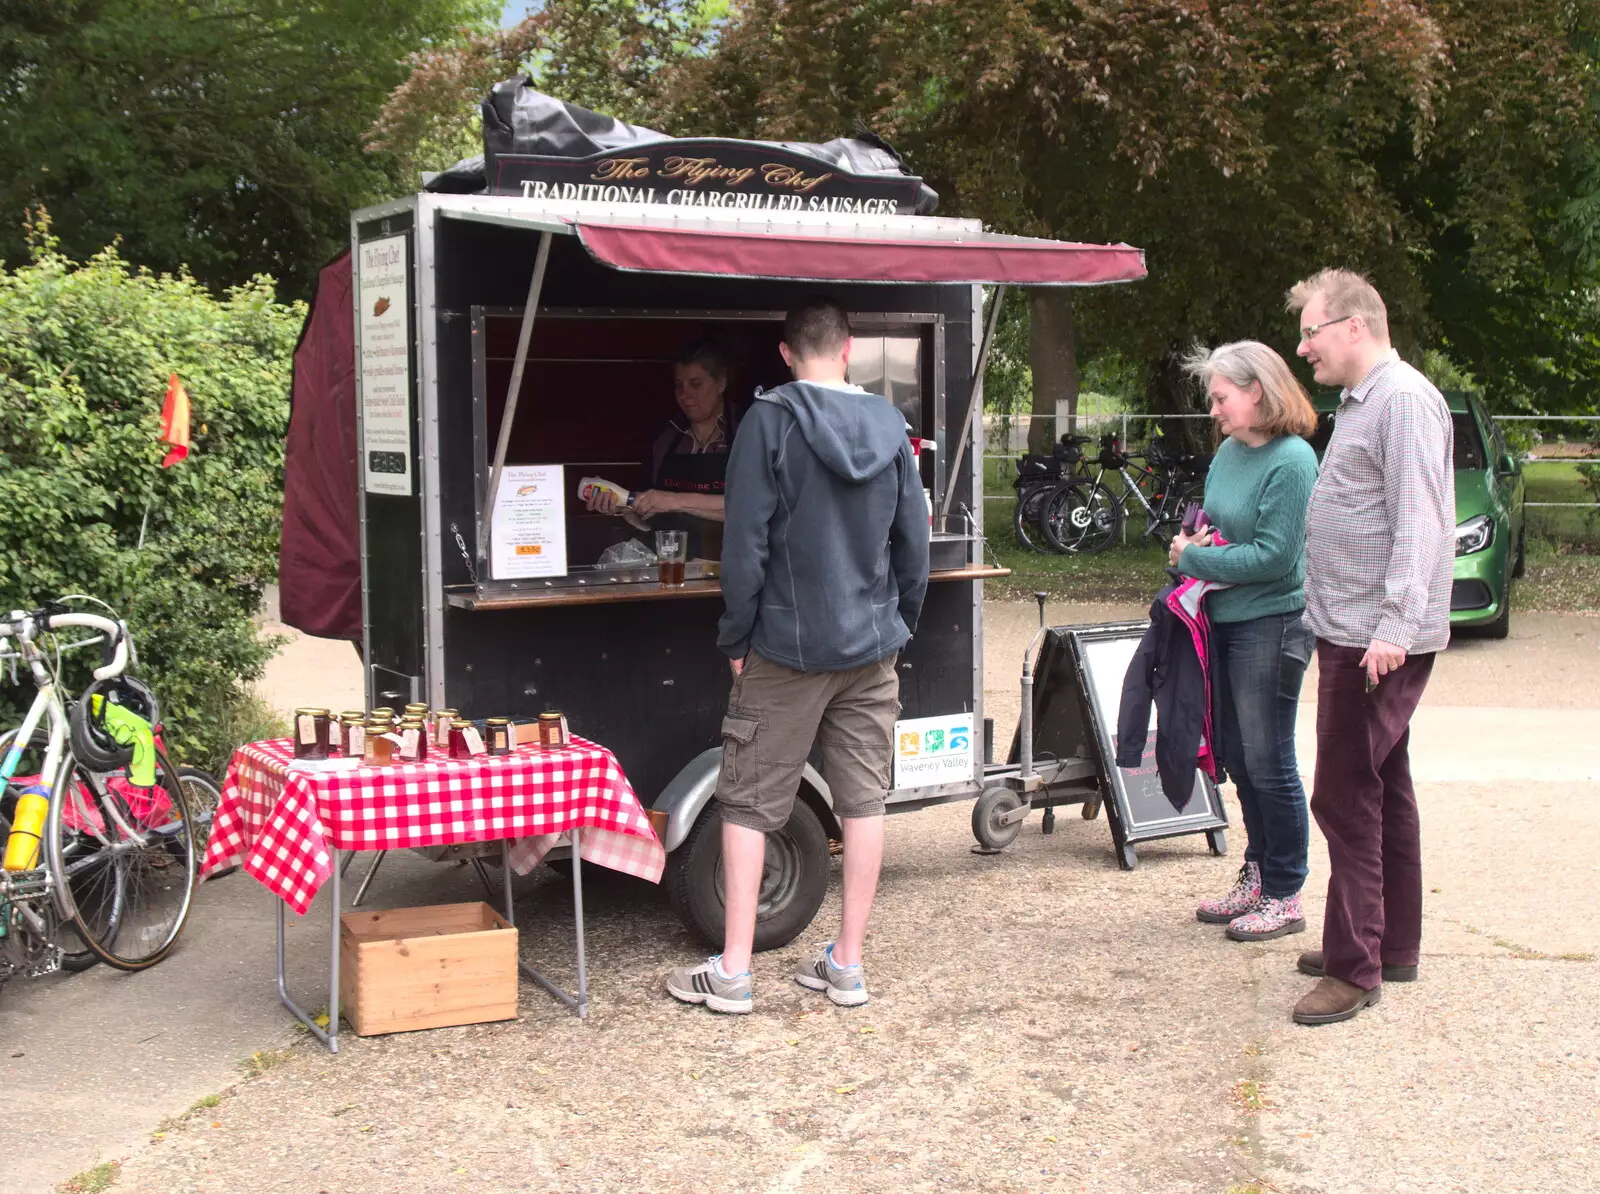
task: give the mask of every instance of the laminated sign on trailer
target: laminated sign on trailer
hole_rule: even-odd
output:
[[[360,244],[359,301],[362,410],[362,457],[365,489],[371,493],[406,496],[412,495],[411,462],[409,236],[402,234]]]

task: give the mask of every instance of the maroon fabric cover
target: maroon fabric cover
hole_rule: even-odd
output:
[[[793,232],[700,230],[577,223],[577,232],[590,255],[603,264],[625,271],[835,282],[965,283],[1033,285],[1094,284],[1139,280],[1147,275],[1142,250],[1126,245],[1095,245],[983,234],[959,241],[846,236],[821,227],[814,233]]]
[[[310,635],[357,640],[362,639],[361,572],[359,533],[356,408],[351,259],[347,251],[322,269],[313,303],[294,355],[290,422],[286,446],[285,485],[279,576],[281,621]]]

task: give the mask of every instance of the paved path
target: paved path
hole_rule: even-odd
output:
[[[786,979],[811,938],[757,961],[758,1013],[744,1020],[677,1008],[658,991],[661,970],[698,952],[654,890],[621,877],[593,882],[589,892],[595,1015],[582,1026],[525,986],[518,1022],[356,1041],[336,1060],[302,1042],[281,1067],[241,1084],[236,1059],[295,1040],[270,990],[271,901],[242,875],[206,886],[181,952],[143,976],[97,972],[9,986],[0,995],[0,1088],[28,1114],[8,1116],[0,1147],[6,1190],[39,1191],[101,1159],[127,1157],[117,1191],[795,1190],[874,1189],[1224,1191],[1262,1178],[1275,1191],[1589,1191],[1600,1150],[1600,1032],[1593,1009],[1600,941],[1590,882],[1600,816],[1600,619],[1522,615],[1511,643],[1466,642],[1444,655],[1417,724],[1415,753],[1429,884],[1423,982],[1391,989],[1383,1004],[1351,1024],[1309,1031],[1289,1024],[1286,1009],[1309,983],[1293,971],[1293,954],[1315,943],[1327,862],[1316,839],[1308,897],[1312,933],[1260,946],[1235,946],[1191,919],[1193,901],[1226,887],[1238,857],[1213,859],[1195,839],[1143,845],[1137,872],[1116,870],[1105,823],[1063,816],[1049,838],[1031,821],[1013,850],[998,858],[972,856],[965,804],[894,819],[871,947],[873,1004],[848,1013],[802,992]],[[348,646],[293,643],[268,677],[278,703],[326,702],[356,674]],[[523,945],[562,969],[569,890],[544,871],[518,883]],[[374,907],[476,897],[468,872],[395,857],[373,885]],[[1014,717],[1016,668],[1032,615],[1025,606],[989,606],[989,711]],[[291,928],[291,969],[307,998],[325,971],[325,906]],[[151,1130],[204,1095],[232,1088],[223,1101],[152,1142]],[[1086,622],[1133,611],[1052,610],[1052,620]],[[817,933],[837,914],[836,883]]]

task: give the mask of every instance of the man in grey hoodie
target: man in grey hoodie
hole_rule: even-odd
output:
[[[723,729],[724,759],[716,793],[721,813],[726,918],[724,952],[697,966],[676,968],[667,975],[668,991],[680,1000],[735,1014],[752,1010],[750,963],[767,834],[786,825],[812,743],[820,743],[824,772],[844,834],[843,914],[840,935],[795,975],[796,981],[847,1007],[868,1002],[861,952],[882,859],[893,728],[899,709],[896,657],[916,626],[927,584],[930,533],[927,507],[903,417],[889,401],[846,382],[851,332],[845,311],[830,299],[816,299],[788,314],[780,350],[795,380],[759,396],[739,428],[728,462],[722,580],[726,611],[719,625],[718,645],[729,657],[734,679]]]

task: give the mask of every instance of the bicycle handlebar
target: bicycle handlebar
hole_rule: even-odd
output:
[[[43,620],[44,627],[51,631],[71,627],[80,627],[99,631],[109,641],[115,644],[112,660],[92,672],[96,680],[106,680],[122,674],[127,667],[129,654],[129,637],[124,626],[118,621],[101,615],[84,612],[60,612],[48,614]]]
[[[46,609],[30,614],[15,610],[6,621],[0,621],[0,642],[12,637],[28,640],[38,631],[53,632],[62,629],[75,627],[99,631],[101,638],[69,645],[66,650],[79,648],[93,642],[105,642],[114,644],[111,658],[100,667],[93,669],[93,675],[98,680],[109,679],[122,674],[128,666],[131,647],[130,638],[125,625],[119,620],[92,613]]]

